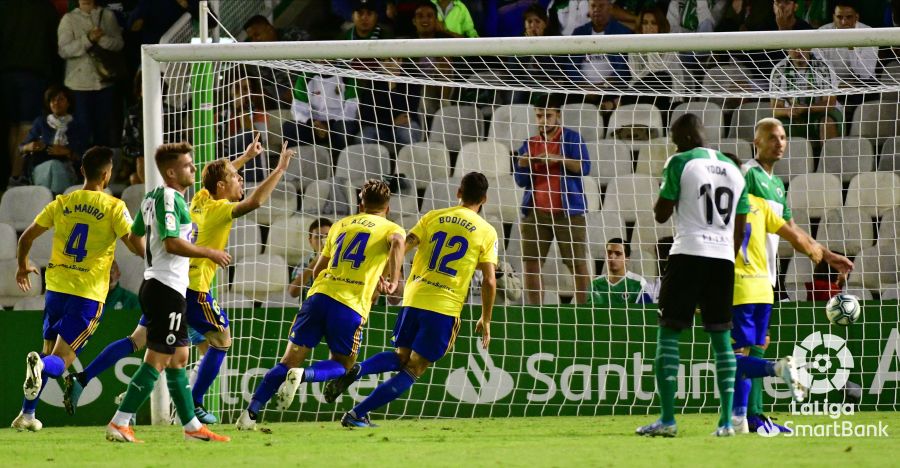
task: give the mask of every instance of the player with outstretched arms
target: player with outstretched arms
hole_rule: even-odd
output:
[[[399,284],[404,248],[405,230],[387,219],[391,191],[385,182],[371,179],[363,185],[360,195],[360,213],[342,219],[332,226],[325,241],[325,245],[313,269],[314,282],[292,326],[287,347],[280,362],[268,371],[254,393],[247,409],[242,412],[236,424],[238,430],[254,430],[260,412],[277,391],[277,408],[283,410],[289,406],[300,383],[326,381],[339,377],[355,364],[362,338],[363,327],[368,318],[374,293],[379,286],[388,294],[394,292]],[[316,362],[304,369],[298,368],[324,336],[330,351],[330,359]],[[390,265],[387,281],[381,277],[387,264]]]
[[[39,396],[48,380],[59,378],[82,350],[100,322],[109,285],[110,269],[113,260],[116,240],[120,238],[135,255],[143,255],[143,240],[130,232],[132,221],[124,202],[103,192],[110,180],[113,169],[113,151],[104,147],[93,147],[83,155],[81,171],[85,178],[83,188],[66,195],[60,195],[43,209],[19,239],[17,252],[18,266],[16,277],[19,288],[25,292],[31,289],[30,274],[40,274],[39,270],[28,261],[28,255],[35,239],[53,228],[52,254],[47,269],[42,353],[30,352],[26,359],[26,378],[23,386],[24,396],[22,410],[12,423],[12,427],[18,430],[39,431],[43,426],[34,416]]]
[[[673,123],[670,133],[679,153],[669,158],[663,171],[663,180],[654,210],[656,222],[665,223],[676,210],[674,241],[661,285],[657,347],[654,369],[661,406],[661,417],[653,423],[640,427],[635,432],[640,435],[673,437],[678,433],[674,416],[674,404],[680,360],[679,351],[680,331],[693,325],[695,310],[699,304],[705,330],[709,334],[715,358],[720,410],[715,436],[734,436],[731,418],[734,381],[736,366],[730,335],[732,324],[731,310],[734,286],[734,259],[742,238],[746,216],[749,210],[744,179],[738,166],[728,157],[717,151],[704,147],[704,130],[700,120],[695,114],[684,114]]]
[[[150,395],[161,372],[165,369],[167,385],[187,440],[214,441],[227,441],[231,438],[215,434],[199,421],[195,415],[185,367],[189,358],[185,295],[189,280],[189,258],[207,258],[223,268],[228,266],[232,257],[222,250],[194,245],[191,241],[193,227],[183,192],[194,183],[195,169],[191,153],[193,149],[189,143],[162,144],[153,156],[164,183],[147,194],[141,204],[141,208],[132,227],[132,233],[147,238],[146,246],[144,279],[139,290],[139,298],[142,310],[147,320],[147,350],[142,364],[133,375],[121,404],[106,429],[106,440],[117,442],[139,442],[130,423],[133,416]]]
[[[257,209],[268,199],[285,172],[294,151],[283,145],[278,165],[264,181],[244,200],[243,179],[237,170],[263,151],[258,133],[243,155],[233,161],[223,158],[210,162],[204,167],[201,177],[202,189],[192,197],[190,209],[194,230],[191,237],[195,245],[220,250],[226,247],[233,220]],[[207,258],[190,258],[189,283],[186,294],[187,312],[186,317],[193,344],[197,344],[198,338],[208,344],[197,368],[197,377],[192,387],[195,415],[203,424],[214,424],[218,420],[203,407],[203,398],[217,375],[231,342],[227,312],[219,307],[211,291],[217,264]],[[83,389],[91,379],[123,358],[145,347],[147,316],[143,316],[133,334],[110,344],[80,373],[67,375],[64,396],[64,403],[69,413],[73,413]]]
[[[402,306],[393,330],[394,351],[386,351],[371,357],[350,369],[346,375],[327,384],[323,392],[327,401],[333,402],[352,382],[365,375],[396,371],[395,375],[375,388],[365,399],[342,417],[341,424],[346,427],[376,427],[369,420],[367,413],[391,402],[406,392],[425,371],[451,349],[458,334],[461,323],[460,316],[475,270],[483,272],[482,291],[482,312],[475,328],[482,336],[482,347],[487,350],[490,340],[490,320],[496,293],[495,269],[498,259],[498,239],[496,230],[478,214],[487,199],[488,181],[482,173],[473,172],[464,176],[457,191],[459,205],[427,212],[410,231],[406,239],[406,251],[418,247],[405,288]]]

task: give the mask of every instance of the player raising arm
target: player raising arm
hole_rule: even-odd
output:
[[[195,230],[192,235],[194,245],[219,250],[225,249],[233,220],[254,210],[266,202],[285,171],[294,152],[284,145],[278,165],[266,179],[244,200],[243,180],[238,171],[242,166],[262,152],[258,133],[243,155],[232,162],[226,159],[213,160],[204,167],[201,179],[203,187],[192,199],[190,210]],[[218,265],[206,257],[190,258],[189,282],[186,294],[187,312],[187,325],[195,332],[191,334],[192,345],[205,341],[208,346],[197,368],[197,377],[192,388],[195,414],[203,424],[214,424],[218,420],[203,407],[203,397],[217,375],[231,342],[227,312],[220,308],[211,293],[211,287]],[[64,396],[65,408],[72,414],[84,388],[90,380],[123,358],[143,348],[146,342],[146,316],[142,316],[138,325],[132,335],[111,343],[80,373],[67,375]]]
[[[324,392],[325,399],[332,402],[353,382],[364,375],[398,371],[394,376],[380,385],[367,397],[342,417],[341,424],[346,427],[374,427],[367,416],[369,412],[389,403],[405,393],[430,365],[437,361],[451,349],[458,334],[461,322],[460,316],[475,269],[482,270],[482,313],[475,326],[476,333],[482,333],[482,345],[486,350],[490,341],[490,323],[496,291],[495,266],[498,260],[498,238],[495,229],[478,214],[486,199],[488,181],[482,173],[472,172],[463,177],[457,192],[458,206],[431,211],[423,216],[407,235],[406,251],[419,247],[415,255],[403,298],[403,306],[397,318],[393,332],[395,350],[382,352],[353,367],[346,375],[326,385]]]
[[[147,350],[142,364],[133,375],[121,404],[106,429],[106,440],[120,442],[138,442],[129,423],[136,412],[150,395],[161,371],[165,370],[167,385],[178,416],[183,426],[185,440],[226,441],[231,439],[212,433],[195,416],[185,368],[188,358],[188,340],[185,313],[185,294],[188,284],[189,258],[207,258],[224,268],[230,263],[231,257],[222,250],[191,244],[192,222],[183,195],[184,191],[193,184],[196,169],[191,155],[192,147],[187,143],[162,144],[157,150],[154,159],[165,184],[146,194],[132,229],[133,234],[147,237],[144,278],[138,293],[142,310],[147,320]]]
[[[393,292],[399,284],[405,232],[401,227],[386,219],[389,210],[390,190],[383,181],[371,179],[363,185],[360,196],[361,201],[359,214],[343,218],[331,227],[324,248],[313,269],[315,280],[292,326],[287,347],[280,362],[267,373],[255,391],[247,409],[241,413],[236,425],[239,430],[254,430],[259,414],[282,384],[277,407],[283,410],[289,406],[300,383],[325,381],[341,376],[355,363],[362,337],[362,330],[371,309],[371,300],[389,258],[393,259],[388,283],[385,287],[387,293]],[[305,369],[298,368],[324,336],[330,351],[330,359],[316,362]]]
[[[143,253],[143,240],[129,232],[132,220],[123,201],[103,193],[110,180],[113,168],[112,150],[104,147],[93,147],[83,157],[81,171],[85,178],[83,188],[66,195],[60,195],[43,209],[19,239],[17,251],[18,266],[16,277],[19,288],[25,292],[31,289],[30,274],[41,274],[27,259],[34,240],[50,229],[54,229],[51,255],[46,274],[46,303],[44,312],[43,347],[41,354],[32,351],[26,357],[26,378],[23,386],[24,398],[21,412],[11,425],[18,430],[39,431],[43,426],[34,416],[40,393],[48,380],[58,378],[82,350],[100,322],[109,284],[110,268],[113,259],[116,239],[120,238],[131,251],[138,255]]]

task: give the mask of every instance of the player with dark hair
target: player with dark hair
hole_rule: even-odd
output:
[[[283,175],[294,152],[284,147],[278,165],[266,179],[243,202],[243,180],[237,170],[262,152],[258,133],[243,155],[232,162],[226,159],[215,160],[205,166],[201,177],[202,189],[193,197],[190,209],[195,230],[191,237],[195,245],[221,250],[227,245],[232,220],[255,210],[267,200]],[[192,258],[190,262],[186,317],[192,344],[206,343],[192,390],[195,414],[203,424],[214,424],[218,420],[203,407],[203,397],[217,375],[231,342],[227,313],[219,307],[211,292],[211,285],[215,275],[216,264],[206,258]],[[64,393],[64,405],[69,413],[73,415],[81,394],[88,382],[123,358],[144,348],[147,340],[147,318],[144,314],[132,335],[111,343],[80,373],[67,375]]]
[[[482,312],[475,328],[482,336],[482,347],[487,350],[490,340],[490,323],[496,292],[495,266],[498,260],[498,240],[496,230],[478,214],[487,197],[488,181],[482,173],[473,172],[464,176],[457,191],[459,205],[427,212],[410,231],[406,239],[406,251],[420,246],[415,255],[404,293],[403,306],[397,318],[393,332],[394,351],[382,352],[351,368],[346,375],[327,384],[324,393],[326,400],[332,402],[356,380],[364,375],[396,371],[395,375],[374,389],[371,394],[342,417],[341,424],[346,427],[375,427],[368,419],[368,412],[387,404],[405,393],[424,372],[451,349],[459,332],[461,311],[476,269],[483,273],[482,292]]]
[[[39,431],[43,424],[34,417],[39,396],[48,380],[59,378],[82,350],[100,322],[109,286],[110,269],[114,254],[116,239],[121,239],[135,255],[143,255],[143,241],[129,231],[132,221],[124,202],[103,192],[111,179],[113,167],[112,150],[104,147],[93,147],[84,154],[81,171],[85,178],[83,188],[66,195],[60,195],[43,209],[19,239],[17,250],[18,268],[16,272],[16,280],[19,288],[27,293],[31,288],[29,274],[40,275],[40,271],[28,261],[28,255],[35,239],[49,230],[54,229],[51,256],[47,269],[42,352],[29,352],[26,359],[26,378],[23,385],[24,399],[21,412],[11,424],[17,430]]]
[[[693,114],[685,114],[673,122],[671,136],[679,151],[666,162],[659,197],[654,208],[655,220],[660,223],[666,222],[675,212],[675,238],[661,286],[657,346],[654,368],[662,412],[660,419],[635,431],[640,435],[674,437],[677,433],[674,415],[674,405],[679,364],[679,337],[681,330],[693,326],[695,308],[700,307],[704,327],[709,335],[715,358],[720,407],[716,436],[733,436],[731,413],[736,364],[730,341],[731,309],[734,286],[734,259],[742,237],[747,214],[749,210],[744,180],[738,166],[722,153],[704,147],[703,127],[699,118]]]
[[[401,227],[386,219],[389,210],[390,190],[385,182],[373,179],[365,183],[360,194],[360,213],[343,218],[331,227],[323,249],[313,269],[315,280],[292,326],[287,347],[280,362],[268,372],[256,389],[249,405],[241,414],[236,424],[238,430],[254,430],[260,412],[277,391],[277,407],[283,410],[290,405],[300,383],[326,381],[339,377],[354,365],[361,342],[363,326],[371,309],[371,300],[377,287],[388,293],[394,292],[399,284],[404,248],[405,231]],[[330,359],[316,362],[304,369],[298,368],[324,336],[330,351]],[[387,264],[388,279],[381,277]]]
[[[310,223],[308,230],[308,240],[313,250],[312,254],[307,260],[304,265],[297,266],[292,273],[292,280],[288,287],[288,292],[291,297],[296,297],[305,298],[305,293],[311,285],[313,279],[312,270],[324,245],[324,242],[333,223],[329,218],[319,218]]]
[[[107,441],[138,443],[130,423],[133,416],[150,395],[161,372],[165,370],[168,388],[184,431],[185,440],[228,441],[228,437],[218,435],[208,430],[195,416],[185,368],[188,358],[188,340],[185,296],[189,281],[189,258],[206,258],[224,268],[230,263],[232,257],[224,251],[192,244],[192,221],[182,193],[194,183],[195,168],[191,154],[193,149],[189,143],[162,144],[156,151],[155,162],[165,184],[146,194],[131,230],[135,235],[148,237],[145,255],[144,280],[138,292],[142,310],[147,320],[147,350],[142,364],[133,375],[121,404],[106,429]]]
[[[644,278],[628,270],[628,261],[631,255],[631,247],[622,239],[617,237],[608,240],[605,247],[606,253],[606,274],[592,280],[588,297],[588,302],[596,307],[625,307],[629,304],[634,304],[646,302],[651,302],[650,297],[644,298],[642,293],[646,285]]]

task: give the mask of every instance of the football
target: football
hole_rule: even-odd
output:
[[[847,294],[838,294],[830,299],[826,305],[826,314],[830,322],[836,325],[847,326],[857,321],[861,314],[861,310],[858,298],[856,296]]]

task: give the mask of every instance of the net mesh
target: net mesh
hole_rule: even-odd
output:
[[[647,294],[653,298],[660,282],[660,248],[675,234],[671,223],[655,224],[652,211],[664,165],[675,151],[667,128],[678,116],[692,112],[704,121],[708,145],[747,161],[755,158],[754,126],[761,117],[780,117],[788,133],[783,159],[774,165],[774,176],[783,180],[795,222],[823,244],[854,259],[856,266],[845,289],[866,301],[897,299],[897,237],[900,191],[896,127],[900,64],[891,57],[879,59],[877,47],[841,51],[817,50],[484,57],[167,63],[163,74],[164,142],[187,140],[211,148],[215,157],[237,157],[259,132],[268,151],[241,171],[249,190],[268,173],[284,140],[300,153],[269,201],[259,210],[234,222],[228,249],[235,264],[218,275],[217,299],[230,312],[235,340],[227,362],[221,398],[226,418],[242,410],[260,377],[280,356],[299,302],[288,293],[287,283],[315,257],[307,228],[319,217],[333,220],[356,212],[356,191],[367,178],[384,178],[393,188],[389,218],[408,229],[428,210],[454,205],[460,177],[471,170],[487,174],[491,186],[483,215],[500,233],[501,305],[542,304],[542,309],[499,308],[494,317],[501,336],[488,353],[460,346],[417,383],[418,391],[387,408],[388,416],[452,416],[530,414],[586,414],[651,411],[656,311],[633,306],[626,310],[565,306],[585,299],[589,280],[607,273],[606,242],[618,236],[631,247],[627,270],[641,277]],[[514,178],[518,154],[529,151],[528,140],[540,133],[534,103],[549,93],[562,98],[561,126],[578,133],[591,168],[581,176],[585,202],[583,256],[569,259],[571,229],[554,221],[538,227],[554,235],[541,259],[541,290],[529,292],[525,274],[522,202],[525,191]],[[685,410],[710,409],[716,404],[707,347],[682,351]],[[783,241],[778,248],[778,298],[804,302],[814,281],[812,264]],[[776,352],[785,354],[808,333],[828,329],[819,303],[784,308],[786,319],[773,318],[773,334],[793,341]],[[300,403],[283,413],[270,412],[266,419],[333,418],[348,408],[323,404],[319,385],[302,385]],[[361,358],[388,347],[393,314],[376,305]],[[871,340],[887,338],[891,317],[866,316]],[[527,395],[513,401],[488,396],[504,389],[504,373]],[[356,400],[382,377],[370,377],[349,393]],[[876,370],[856,368],[857,380],[871,380]],[[479,282],[475,280],[469,302],[479,306]],[[549,185],[556,204],[565,196],[559,185]],[[881,347],[862,348],[863,357],[881,355]],[[816,278],[833,281],[835,275],[821,272]]]

